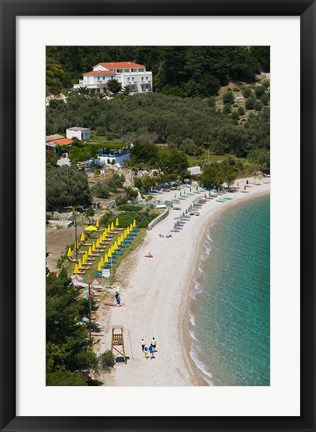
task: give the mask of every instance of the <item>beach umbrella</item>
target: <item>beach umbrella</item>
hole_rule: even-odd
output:
[[[115,249],[117,249],[118,245],[117,246],[117,241],[115,241],[114,246]]]
[[[85,229],[85,231],[94,231],[98,229],[94,226],[90,225],[91,226],[87,226]]]
[[[98,229],[99,225],[99,220],[97,220],[96,222],[96,226]]]
[[[97,266],[97,270],[100,271],[101,271],[102,267],[102,265],[100,261],[99,261]]]
[[[104,259],[102,256],[100,261],[101,265],[102,267],[104,264]]]
[[[82,266],[82,262],[80,259],[78,262],[78,268],[80,269]]]
[[[108,263],[109,260],[108,259],[107,253],[104,258],[104,264]]]
[[[111,230],[111,228],[109,224],[107,228],[108,234]]]
[[[96,243],[96,247],[97,249],[100,245],[100,243],[99,239],[97,239]]]
[[[72,256],[72,252],[70,247],[68,248],[67,257],[71,257]]]
[[[115,230],[114,229],[114,223],[112,221],[111,227],[111,231]]]
[[[88,253],[88,255],[91,255],[92,254],[92,250],[91,246],[89,246]]]
[[[79,282],[83,280],[83,278],[79,275],[71,275],[71,279],[74,280],[80,281]]]
[[[91,248],[93,253],[95,250],[95,243],[93,242],[92,246],[93,247]]]
[[[78,273],[79,271],[78,267],[76,264],[73,271],[73,273]]]
[[[108,258],[111,258],[112,254],[111,250],[109,250],[107,254]]]
[[[133,231],[133,226],[131,222],[129,229],[131,233],[132,229]]]
[[[133,223],[133,227],[136,227],[136,220],[134,219]]]
[[[92,280],[94,281],[90,281],[90,285],[100,285],[100,281],[96,279]]]
[[[85,240],[84,231],[81,235],[80,240],[83,242]]]
[[[115,225],[118,226],[119,226],[119,220],[117,217],[116,220]]]

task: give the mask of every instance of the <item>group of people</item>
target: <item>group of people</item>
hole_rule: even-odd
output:
[[[155,338],[153,337],[149,346],[145,343],[144,339],[142,339],[141,344],[142,351],[144,354],[146,359],[150,358],[149,357],[149,355],[151,355],[151,359],[155,358],[154,352],[155,353],[156,351],[157,343]]]
[[[172,238],[172,235],[171,234],[164,236],[163,234],[159,234],[159,237],[164,238],[164,237],[168,238]]]

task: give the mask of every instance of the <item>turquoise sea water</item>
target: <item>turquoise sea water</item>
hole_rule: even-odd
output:
[[[270,196],[266,195],[228,209],[208,228],[194,289],[191,293],[190,318],[190,332],[192,339],[191,355],[204,379],[211,385],[234,386],[270,386]]]

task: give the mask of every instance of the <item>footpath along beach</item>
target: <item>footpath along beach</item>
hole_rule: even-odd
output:
[[[200,215],[191,217],[179,232],[170,232],[179,216],[186,210],[197,196],[204,196],[204,192],[188,196],[175,205],[182,211],[171,209],[168,216],[147,233],[144,243],[127,258],[120,273],[120,279],[118,284],[121,288],[122,307],[107,308],[105,315],[100,317],[100,325],[105,331],[99,346],[101,352],[111,347],[111,325],[124,325],[125,349],[128,358],[127,364],[118,363],[111,374],[104,375],[105,385],[124,386],[180,386],[207,385],[199,373],[190,356],[191,341],[188,333],[189,321],[188,307],[190,298],[189,293],[193,288],[193,280],[202,248],[202,241],[206,228],[212,220],[218,217],[222,211],[232,206],[263,194],[270,193],[270,179],[262,179],[257,186],[252,179],[246,193],[243,192],[247,180],[238,180],[240,188],[234,192],[223,194],[233,199],[218,203],[217,198],[207,201],[199,210]],[[154,336],[157,341],[157,351],[154,358],[146,360],[141,348],[142,337],[148,345]],[[158,196],[161,201],[174,199],[175,190]],[[145,257],[149,252],[153,254],[152,258]],[[175,191],[178,199],[180,191]],[[165,237],[172,233],[171,239]]]

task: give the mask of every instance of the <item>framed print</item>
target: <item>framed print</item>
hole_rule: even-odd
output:
[[[314,2],[167,2],[41,2],[1,2],[1,308],[1,430],[120,430],[125,429],[288,430],[315,431],[314,396],[315,309],[314,284],[315,6]]]

